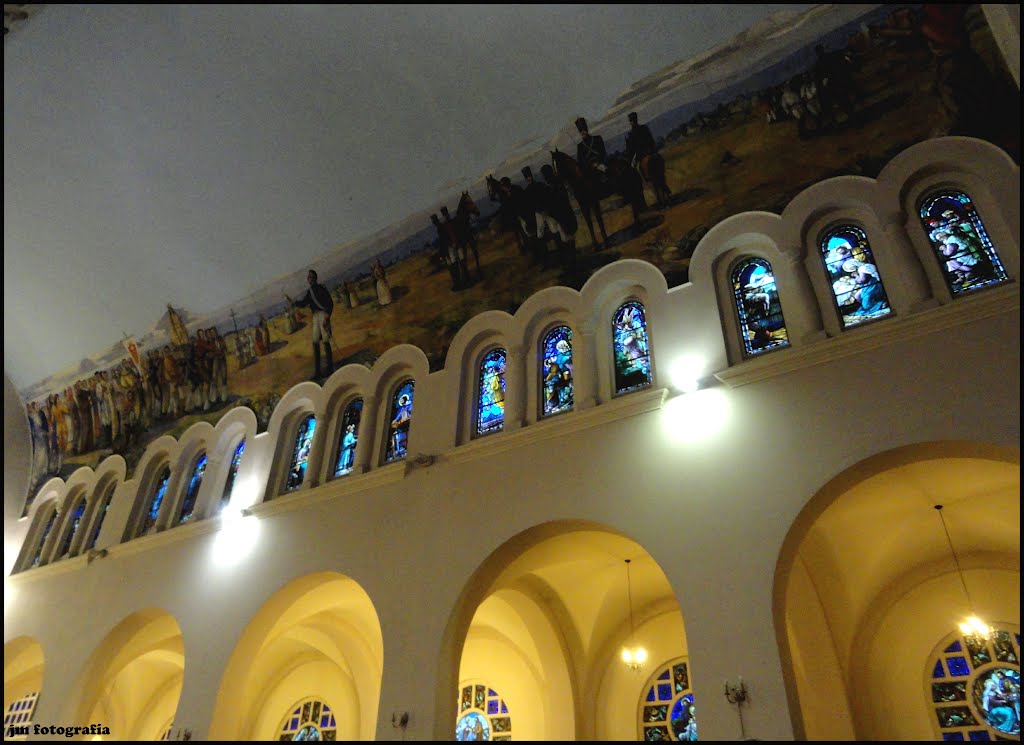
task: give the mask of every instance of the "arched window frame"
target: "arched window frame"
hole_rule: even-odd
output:
[[[141,494],[141,499],[137,500],[139,507],[139,513],[136,520],[136,528],[131,538],[137,538],[158,531],[161,524],[161,518],[168,508],[167,491],[170,485],[172,474],[170,463],[164,460],[149,472],[153,475],[146,482],[146,488]],[[157,516],[151,515],[155,506],[157,510]]]
[[[682,656],[661,664],[644,684],[639,697],[637,715],[638,736],[640,740],[659,740],[696,739],[697,718],[688,728],[690,707],[694,703],[693,692],[690,680],[690,665],[688,657]],[[686,707],[685,715],[676,722],[671,716],[681,707]]]
[[[353,475],[353,470],[357,464],[356,453],[362,434],[364,420],[369,413],[364,396],[357,393],[348,396],[338,408],[336,433],[333,439],[334,445],[330,451],[332,455],[328,464],[327,480],[331,480]],[[359,407],[358,416],[353,434],[354,442],[348,440],[347,426],[352,423],[350,419],[350,414],[358,402]],[[341,459],[343,448],[348,449],[349,467],[344,473],[339,474],[338,469]]]
[[[991,638],[975,641],[957,631],[950,633],[936,647],[926,663],[924,695],[928,706],[933,712],[932,727],[938,739],[964,741],[1014,739],[1014,734],[998,729],[986,716],[980,699],[984,683],[996,670],[1005,669],[1015,671],[1019,696],[1020,654],[1020,628],[1014,624],[994,624]],[[1015,735],[1019,738],[1019,718]]]
[[[390,387],[383,421],[381,443],[381,466],[402,461],[408,456],[408,438],[411,434],[411,425],[414,420],[415,406],[416,380],[412,376],[406,375],[401,377],[397,383]],[[412,395],[409,407],[408,423],[405,429],[404,452],[400,453],[393,453],[394,440],[392,440],[393,434],[396,430],[391,425],[396,422],[399,414],[399,395],[408,383],[412,385]]]
[[[185,480],[182,486],[180,499],[173,513],[175,517],[171,527],[187,523],[194,520],[196,516],[196,511],[199,505],[199,495],[206,477],[206,469],[209,463],[206,447],[201,447],[189,461],[189,467],[185,473]],[[202,473],[196,475],[201,463]]]
[[[606,328],[610,329],[609,337],[611,344],[611,389],[613,397],[618,397],[653,387],[655,380],[655,368],[648,309],[647,305],[643,299],[634,295],[622,300],[615,308],[611,315],[610,322]],[[641,350],[647,361],[646,381],[620,388],[618,378],[616,355],[616,331],[619,324],[618,318],[625,308],[630,305],[638,306],[642,313],[645,350]]]
[[[894,313],[891,300],[880,272],[867,230],[855,221],[835,221],[819,233],[815,249],[818,255],[829,298],[839,323],[840,331],[847,331],[893,317]],[[859,310],[852,311],[844,316],[842,308],[853,303],[853,294],[858,288],[852,283],[848,291],[844,290],[837,294],[836,283],[845,279],[855,283],[858,276],[874,276],[874,282],[868,281],[869,286],[880,286],[884,298],[885,308],[859,316]],[[830,250],[827,246],[829,241],[843,231],[852,231],[863,236],[863,246],[859,244],[855,247],[851,247],[849,256],[841,259],[838,255],[829,258]],[[860,265],[871,266],[875,269],[874,273],[859,270]],[[844,268],[852,259],[857,265],[852,272]],[[850,300],[841,306],[839,302],[840,296]],[[862,261],[864,257],[870,261]]]
[[[460,737],[460,725],[465,717],[470,717],[467,724],[478,718],[486,722],[488,736],[483,738],[496,741],[513,739],[514,732],[512,715],[505,701],[492,685],[484,681],[470,680],[461,683],[456,693],[455,740],[471,739]]]
[[[731,292],[731,303],[733,317],[737,325],[739,345],[744,359],[748,359],[791,346],[786,325],[774,269],[769,260],[756,254],[748,254],[737,259],[731,264],[728,273],[728,279]],[[763,283],[761,287],[770,288],[763,291],[768,296],[765,301],[765,311],[769,319],[777,315],[780,322],[777,328],[772,330],[773,339],[756,348],[751,335],[757,333],[749,327],[748,319],[749,313],[744,306],[744,299],[741,295],[741,289],[751,284],[742,285],[740,276],[750,265],[757,265],[766,268],[768,276],[772,278],[770,282]]]
[[[509,354],[506,347],[499,345],[490,345],[478,357],[476,365],[475,386],[473,400],[473,438],[485,437],[502,431],[505,427],[505,404],[507,387],[506,376],[508,370]],[[484,404],[484,380],[488,373],[485,367],[490,359],[497,354],[501,356],[501,371],[497,374],[501,389],[501,418],[499,422],[493,422],[487,427],[482,420],[482,408]]]
[[[30,545],[31,549],[25,553],[24,568],[29,569],[44,565],[46,561],[46,551],[48,539],[57,523],[59,516],[56,500],[51,500],[37,510],[37,515]]]
[[[69,507],[67,514],[62,526],[61,533],[55,545],[54,561],[74,556],[75,540],[88,514],[89,501],[84,490],[77,490],[66,499],[66,503]]]
[[[320,427],[314,412],[305,410],[296,416],[294,426],[289,430],[292,434],[286,442],[290,444],[287,451],[288,462],[284,471],[280,493],[285,494],[295,492],[303,488],[309,488],[314,480],[311,476],[310,462],[318,431]],[[303,461],[302,474],[302,480],[297,482],[292,479],[292,474],[300,461]],[[312,435],[307,438],[309,424],[312,423]],[[305,450],[304,456],[299,450]]]
[[[916,214],[932,257],[952,298],[960,298],[979,290],[1004,284],[1010,281],[1009,274],[991,238],[973,198],[964,190],[954,186],[942,186],[929,188],[916,202]],[[986,281],[980,282],[963,281],[955,278],[955,272],[950,269],[950,263],[972,253],[968,251],[958,252],[951,256],[944,255],[932,237],[944,227],[940,218],[932,214],[931,205],[943,198],[959,202],[966,213],[970,226],[980,242],[980,247],[993,271],[993,276]],[[963,200],[959,197],[966,199],[967,207],[963,207]]]
[[[318,740],[336,741],[338,727],[334,709],[322,697],[310,695],[305,697],[289,707],[277,728],[275,737],[279,740],[294,740],[296,735],[307,726],[314,726],[319,732]]]
[[[537,415],[538,419],[544,419],[571,412],[576,409],[575,392],[575,377],[576,365],[574,339],[574,334],[571,324],[564,322],[556,322],[546,326],[539,336],[537,344],[538,362],[537,366],[538,374],[538,411]],[[569,374],[568,393],[569,403],[561,407],[557,407],[550,412],[547,411],[548,387],[545,381],[548,374],[547,364],[548,352],[546,348],[549,337],[563,330],[567,330],[569,348]]]
[[[110,509],[116,489],[117,483],[112,479],[98,486],[93,495],[100,495],[98,499],[94,498],[92,514],[89,516],[87,537],[78,553],[94,549],[97,543],[105,521]]]
[[[246,448],[246,438],[244,433],[233,445],[229,450],[231,457],[227,464],[227,470],[223,486],[220,492],[220,496],[217,509],[219,513],[230,503],[240,464]]]

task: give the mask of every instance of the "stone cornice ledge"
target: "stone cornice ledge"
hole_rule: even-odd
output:
[[[256,504],[247,509],[248,514],[259,517],[265,517],[299,509],[328,500],[399,481],[405,477],[406,470],[401,462],[387,464],[362,474],[354,474],[330,480],[319,486],[300,490],[294,493],[277,496],[270,500]]]
[[[910,316],[885,320],[826,339],[803,348],[784,349],[738,364],[714,374],[716,378],[731,387],[739,387],[824,363],[863,353],[878,348],[918,339],[924,335],[937,333],[998,315],[1020,312],[1020,286],[1014,282],[1007,285],[982,291],[976,297],[968,297]]]
[[[668,395],[668,389],[662,388],[630,393],[585,410],[569,412],[565,414],[543,419],[517,430],[489,435],[455,447],[438,458],[440,463],[461,463],[487,457],[530,444],[557,438],[561,439],[570,434],[589,429],[614,421],[660,409]]]

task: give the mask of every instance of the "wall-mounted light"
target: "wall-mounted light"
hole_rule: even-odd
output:
[[[700,390],[700,382],[703,377],[706,364],[704,360],[694,355],[688,355],[679,358],[669,365],[669,376],[672,386],[683,393],[692,393]]]
[[[741,739],[746,739],[745,727],[741,709],[748,699],[748,693],[744,682],[741,675],[737,684],[732,684],[726,679],[724,694],[729,703],[737,706],[741,733]]]

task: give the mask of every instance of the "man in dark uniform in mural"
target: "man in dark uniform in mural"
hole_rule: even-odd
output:
[[[606,180],[607,168],[607,154],[603,138],[598,135],[590,135],[586,120],[582,117],[578,117],[575,123],[581,137],[581,141],[577,147],[577,155],[576,160],[584,171],[599,179],[603,184]]]
[[[307,274],[307,282],[310,288],[304,296],[295,302],[295,306],[311,308],[312,314],[312,337],[315,371],[314,380],[329,376],[333,370],[332,336],[330,322],[330,318],[334,305],[330,291],[323,285],[318,283],[318,276],[315,270],[310,270]],[[323,343],[326,354],[326,363],[325,372],[321,375],[320,363],[321,359],[320,343]]]
[[[632,166],[638,169],[641,159],[648,155],[655,155],[658,151],[658,146],[648,126],[639,124],[637,112],[632,112],[627,116],[631,128],[625,139],[625,150]]]

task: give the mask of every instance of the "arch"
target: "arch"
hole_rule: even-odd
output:
[[[128,539],[137,538],[158,530],[159,521],[162,511],[165,507],[165,501],[172,474],[169,461],[164,459],[157,462],[148,472],[145,478],[140,481],[141,485],[136,498],[136,506],[137,514],[129,535]]]
[[[89,529],[81,550],[90,551],[96,547],[112,503],[118,482],[115,477],[108,477],[100,482],[96,487],[88,520]]]
[[[538,357],[541,362],[537,367],[540,378],[538,389],[540,393],[538,404],[541,418],[571,411],[575,405],[574,384],[573,334],[570,326],[563,323],[556,323],[548,328],[540,337]]]
[[[493,347],[483,355],[479,363],[475,399],[475,434],[481,436],[501,431],[504,427],[505,419],[506,372],[508,353],[503,347]]]
[[[739,337],[745,356],[750,357],[788,346],[790,341],[772,265],[764,257],[748,256],[735,262],[730,270],[729,275],[733,298],[733,308],[738,323]]]
[[[383,662],[383,642],[378,617],[369,596],[356,581],[335,572],[320,572],[293,579],[269,597],[243,631],[223,673],[216,698],[209,739],[278,739],[283,716],[297,702],[314,696],[329,703],[336,718],[338,740],[374,739]]]
[[[956,616],[966,610],[963,588],[933,506],[942,502],[978,614],[1019,630],[1019,451],[983,443],[937,442],[906,446],[872,456],[844,470],[822,487],[797,516],[782,546],[775,572],[773,610],[791,715],[798,739],[931,739],[933,717],[922,692],[929,681],[921,674],[937,640],[945,637]],[[908,696],[906,691],[922,691],[921,695]]]
[[[57,522],[59,513],[56,499],[40,504],[36,512],[33,527],[25,544],[24,558],[21,565],[21,569],[30,569],[44,564],[46,549],[50,541],[51,534]]]
[[[24,726],[32,721],[35,704],[42,689],[45,669],[43,649],[37,640],[28,636],[20,636],[4,643],[4,682],[3,709],[5,713],[4,726],[15,725]]]
[[[216,508],[217,512],[223,511],[230,503],[232,496],[233,490],[246,446],[247,438],[243,435],[237,441],[229,451],[231,455],[227,465],[225,477]]]
[[[204,478],[208,462],[207,453],[204,447],[193,458],[191,467],[186,471],[187,479],[184,485],[184,489],[173,525],[183,524],[191,520],[194,516],[200,491]]]
[[[635,299],[630,299],[620,305],[613,314],[611,328],[613,342],[614,394],[619,395],[650,387],[653,383],[653,361],[648,334],[646,312],[643,303]]]
[[[89,656],[76,682],[69,710],[74,722],[101,722],[110,729],[112,740],[161,740],[166,731],[166,723],[174,718],[182,688],[185,662],[185,650],[183,636],[175,619],[163,609],[149,608],[132,614],[114,626]]]
[[[887,293],[866,233],[861,227],[851,224],[841,224],[829,228],[818,239],[817,244],[831,290],[831,298],[843,331],[867,322],[881,319],[890,315],[892,311]]]
[[[298,419],[294,431],[289,465],[286,474],[284,486],[284,491],[289,492],[297,490],[307,482],[308,467],[317,425],[317,417],[312,413],[307,413]]]
[[[416,382],[413,378],[406,378],[398,383],[394,388],[390,396],[387,411],[386,427],[384,428],[383,463],[385,464],[405,459],[408,453],[408,439],[412,421]]]
[[[55,545],[54,561],[74,555],[73,550],[78,533],[87,511],[88,501],[84,487],[75,491],[66,498],[65,502],[67,506],[65,519],[62,527],[60,536]]]
[[[355,467],[355,456],[359,441],[360,429],[364,406],[364,397],[356,396],[346,402],[342,412],[337,441],[337,446],[333,449],[334,456],[329,464],[331,478],[337,478],[351,474]]]
[[[685,632],[679,605],[665,575],[650,555],[632,539],[604,526],[582,521],[557,521],[536,526],[513,537],[494,550],[467,581],[446,626],[440,660],[437,722],[434,738],[451,737],[452,716],[450,692],[461,681],[486,681],[515,715],[516,739],[632,739],[636,737],[635,706],[642,682],[620,662],[620,647],[633,636],[641,641],[655,659],[670,659],[686,654]],[[632,558],[632,594],[636,624],[631,628],[624,558]]]

